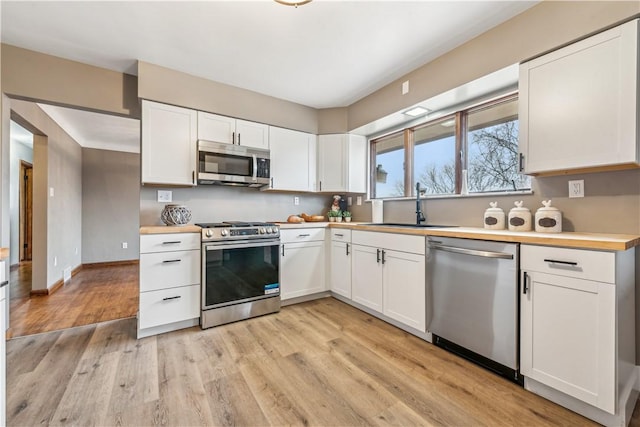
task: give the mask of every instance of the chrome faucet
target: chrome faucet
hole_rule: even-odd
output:
[[[427,221],[426,220],[421,208],[421,202],[420,195],[421,191],[420,186],[420,182],[416,182],[416,224],[419,225],[423,222]]]

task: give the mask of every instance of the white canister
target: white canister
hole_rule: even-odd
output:
[[[501,230],[505,228],[505,214],[502,209],[497,207],[497,202],[490,202],[490,208],[487,209],[484,214],[484,228],[489,229],[494,229]]]
[[[508,218],[508,229],[511,231],[531,231],[531,227],[532,217],[530,210],[527,208],[523,207],[523,201],[514,201],[515,207],[510,210]]]
[[[535,232],[541,232],[558,233],[562,232],[562,214],[560,210],[551,206],[551,200],[546,201],[542,201],[543,206],[536,211],[535,218]]]

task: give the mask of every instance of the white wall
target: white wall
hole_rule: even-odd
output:
[[[12,139],[10,149],[10,245],[10,264],[13,265],[20,263],[19,237],[20,233],[20,215],[19,211],[20,205],[20,181],[21,159],[33,165],[33,148],[22,143]]]

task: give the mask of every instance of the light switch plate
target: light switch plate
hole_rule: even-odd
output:
[[[168,202],[172,202],[172,191],[166,190],[158,190],[157,193],[157,201],[163,203]]]
[[[357,196],[356,200],[356,204],[359,206],[362,205],[362,196]]]

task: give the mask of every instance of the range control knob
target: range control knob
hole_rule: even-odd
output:
[[[207,238],[211,238],[213,235],[213,230],[209,229],[208,228],[205,232],[205,234]]]
[[[259,230],[260,235],[261,234],[265,234],[266,233],[266,229],[263,227],[262,226]]]
[[[221,230],[221,235],[226,237],[229,233],[228,230],[224,229]]]
[[[277,226],[276,228],[275,226],[271,228],[271,232],[274,233],[274,234],[278,232]]]

